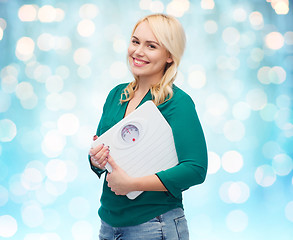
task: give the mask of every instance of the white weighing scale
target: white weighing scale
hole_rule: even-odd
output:
[[[99,137],[92,143],[92,147],[95,147],[100,144],[104,143],[105,145],[110,147],[110,154],[114,160],[129,176],[136,177],[140,177],[154,174],[160,171],[168,169],[178,164],[178,160],[173,137],[172,130],[168,123],[156,106],[152,101],[147,101],[134,111],[128,115]],[[143,192],[141,191],[135,191],[127,194],[128,199],[134,199]],[[113,170],[108,162],[105,167],[110,172]]]

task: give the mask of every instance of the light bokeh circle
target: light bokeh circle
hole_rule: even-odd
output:
[[[222,166],[224,170],[230,173],[235,173],[239,171],[240,171],[243,166],[243,156],[238,152],[234,150],[232,150],[224,153],[222,157]]]
[[[285,215],[288,220],[292,222],[293,222],[293,201],[289,201],[291,202],[288,202],[285,208]]]
[[[233,210],[227,215],[226,220],[226,224],[228,228],[229,229],[233,232],[243,232],[248,226],[248,220],[249,220],[247,215],[244,211],[240,210]]]
[[[15,218],[9,215],[1,215],[0,218],[0,237],[9,238],[13,237],[17,231],[18,230],[18,226],[17,222]]]
[[[276,180],[276,174],[272,167],[269,165],[265,164],[258,167],[255,172],[255,179],[257,183],[258,184],[263,187],[268,187],[272,185]]]
[[[8,119],[3,119],[1,120],[0,121],[0,142],[8,142],[12,141],[15,137],[17,133],[17,130],[16,125],[12,120]]]
[[[293,167],[293,163],[292,158],[288,155],[283,153],[275,156],[272,161],[272,166],[277,175],[281,176],[285,176],[289,174],[292,171]]]
[[[208,165],[208,172],[206,173],[210,174],[214,174],[218,172],[221,167],[221,159],[217,153],[213,152],[210,152],[209,150],[208,154],[209,164],[208,162],[209,167]]]

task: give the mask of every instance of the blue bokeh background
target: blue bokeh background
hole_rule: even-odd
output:
[[[0,239],[51,240],[69,239],[80,240],[97,239],[99,227],[97,212],[102,183],[89,168],[87,153],[98,123],[105,98],[110,90],[119,83],[133,81],[126,63],[126,54],[132,28],[139,18],[151,13],[160,12],[171,14],[177,17],[185,28],[187,39],[187,46],[175,83],[193,97],[205,133],[209,154],[209,168],[206,181],[202,185],[193,187],[184,193],[184,204],[192,240],[245,240],[249,239],[288,240],[293,239],[293,119],[292,115],[293,73],[293,19],[291,6],[288,0],[218,1],[208,0],[194,1],[183,0],[65,1],[0,0],[0,211]]]

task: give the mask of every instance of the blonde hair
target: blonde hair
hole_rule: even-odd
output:
[[[159,42],[160,45],[164,46],[170,55],[173,61],[170,63],[166,63],[163,76],[160,82],[155,85],[151,86],[151,91],[152,97],[154,102],[157,106],[166,101],[172,98],[173,94],[172,86],[177,74],[177,69],[178,67],[185,48],[185,40],[186,42],[185,34],[183,28],[180,23],[177,19],[171,16],[163,14],[153,14],[145,17],[138,21],[133,30],[131,35],[132,37],[134,33],[139,24],[145,21],[148,23],[153,33]],[[135,80],[127,85],[124,91],[121,95],[121,103],[131,100],[133,98],[134,94],[138,87],[138,76],[134,76]]]

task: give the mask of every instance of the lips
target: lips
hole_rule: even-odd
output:
[[[144,66],[150,62],[139,59],[133,57],[133,64],[138,67],[140,67]]]

